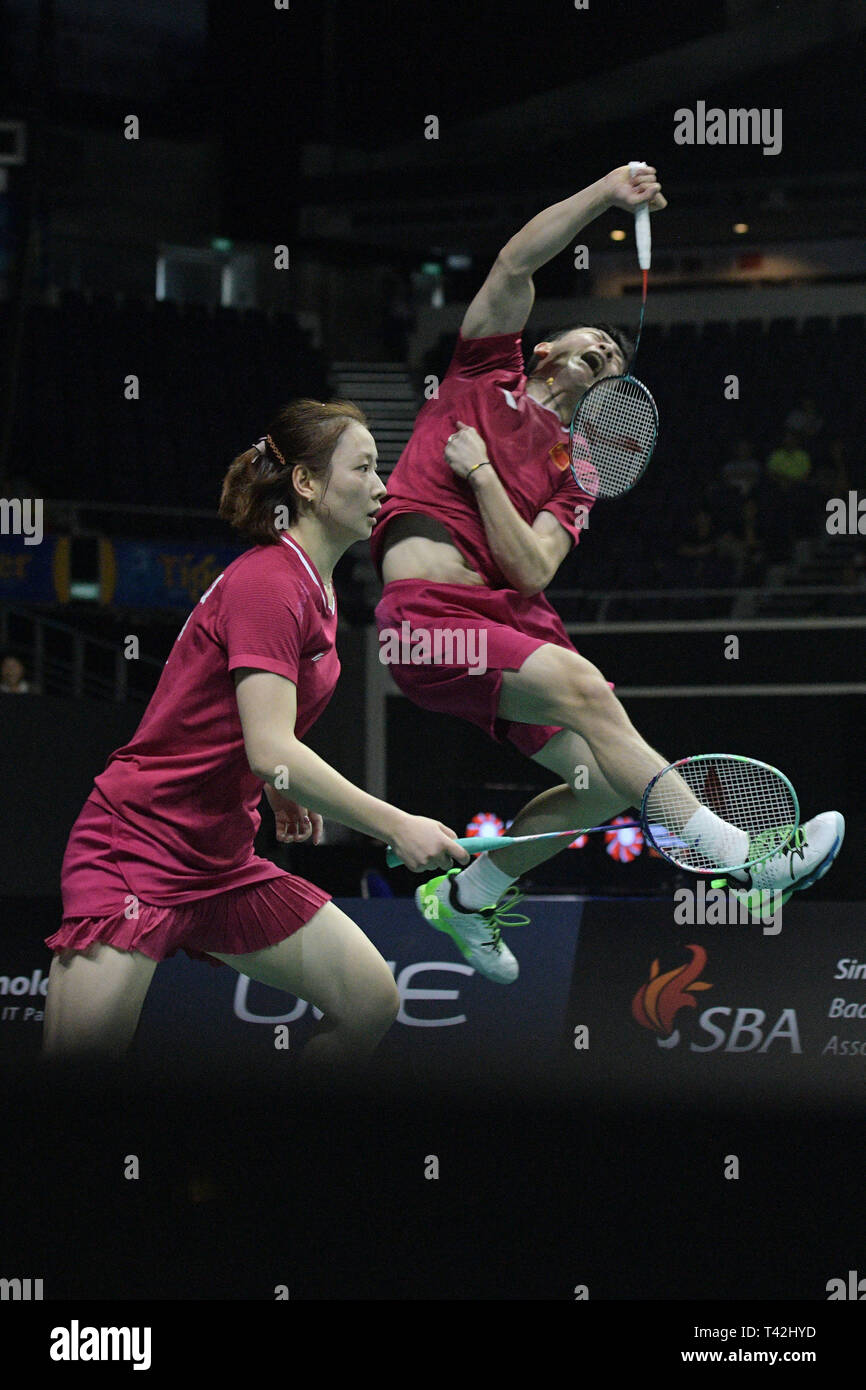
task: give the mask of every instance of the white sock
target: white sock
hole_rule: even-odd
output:
[[[703,853],[716,860],[720,866],[739,864],[747,860],[749,840],[747,832],[729,824],[703,805],[690,819],[681,832],[682,839],[693,849],[699,844]]]
[[[472,864],[455,877],[457,900],[464,908],[470,911],[495,905],[506,889],[517,880],[498,869],[486,852],[477,857]]]

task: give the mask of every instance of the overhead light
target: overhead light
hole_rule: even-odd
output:
[[[749,229],[749,225],[743,222],[739,222],[734,224],[732,229],[735,234],[742,235],[747,233]]]
[[[616,242],[620,242],[626,239],[626,233],[623,229],[615,228],[610,233],[610,239]]]

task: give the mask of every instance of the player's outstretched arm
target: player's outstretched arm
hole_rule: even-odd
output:
[[[369,794],[349,781],[293,735],[298,705],[295,683],[275,673],[249,668],[238,668],[233,673],[248,765],[265,782],[286,791],[302,806],[370,836],[390,842],[408,868],[418,872],[436,867],[450,869],[454,862],[467,865],[470,856],[456,844],[456,832],[430,818],[412,815]]]
[[[631,175],[626,164],[614,170],[582,191],[541,211],[509,240],[501,250],[486,280],[466,311],[461,328],[463,338],[476,338],[523,331],[536,297],[531,274],[571,244],[581,229],[611,207],[632,211],[642,203],[648,203],[651,211],[661,210],[667,205],[655,169],[650,166]]]

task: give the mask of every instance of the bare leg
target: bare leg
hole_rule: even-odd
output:
[[[601,824],[627,807],[623,797],[612,788],[602,773],[586,741],[579,735],[564,729],[532,757],[534,761],[565,778],[564,784],[542,792],[520,810],[507,833],[514,836],[538,834],[568,828]],[[498,869],[515,879],[562,851],[569,841],[564,839],[544,841],[489,852],[489,857]]]
[[[359,1068],[368,1060],[396,1017],[400,998],[390,968],[363,932],[346,914],[329,901],[299,931],[275,945],[245,955],[210,952],[242,974],[303,999],[321,1010],[324,1016],[322,1029],[307,1043],[302,1055],[305,1072],[346,1072]]]
[[[640,806],[646,785],[670,762],[645,743],[597,668],[577,654],[548,643],[530,655],[518,672],[504,672],[498,712],[500,717],[523,723],[560,725],[584,736],[607,783],[624,805]],[[678,834],[701,805],[683,781],[677,778],[680,798],[667,816],[668,828]]]
[[[131,1043],[157,962],[139,952],[122,951],[105,944],[96,944],[85,952],[69,951],[55,953],[50,970],[43,1034],[43,1054],[50,1057],[81,1056],[121,1057]]]

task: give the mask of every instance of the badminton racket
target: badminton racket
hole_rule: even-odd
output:
[[[712,754],[687,757],[669,765],[656,775],[644,791],[638,820],[618,823],[616,829],[641,828],[654,849],[671,864],[696,873],[729,872],[746,869],[766,861],[790,842],[800,825],[799,802],[792,783],[781,771],[765,762],[737,755]],[[607,824],[525,836],[487,836],[458,838],[456,844],[475,853],[543,840],[564,839],[614,828]],[[392,868],[404,861],[388,846],[386,862]],[[699,813],[703,807],[719,821]]]
[[[640,342],[646,308],[648,273],[651,263],[650,207],[645,203],[635,208],[635,231],[638,260],[642,273],[642,299],[636,346],[625,375],[605,378],[588,389],[578,403],[573,414],[570,429],[572,473],[580,488],[592,498],[615,498],[631,490],[644,474],[653,454],[658,434],[658,411],[651,393],[632,373]],[[632,160],[628,168],[632,175],[647,166],[641,162]]]

